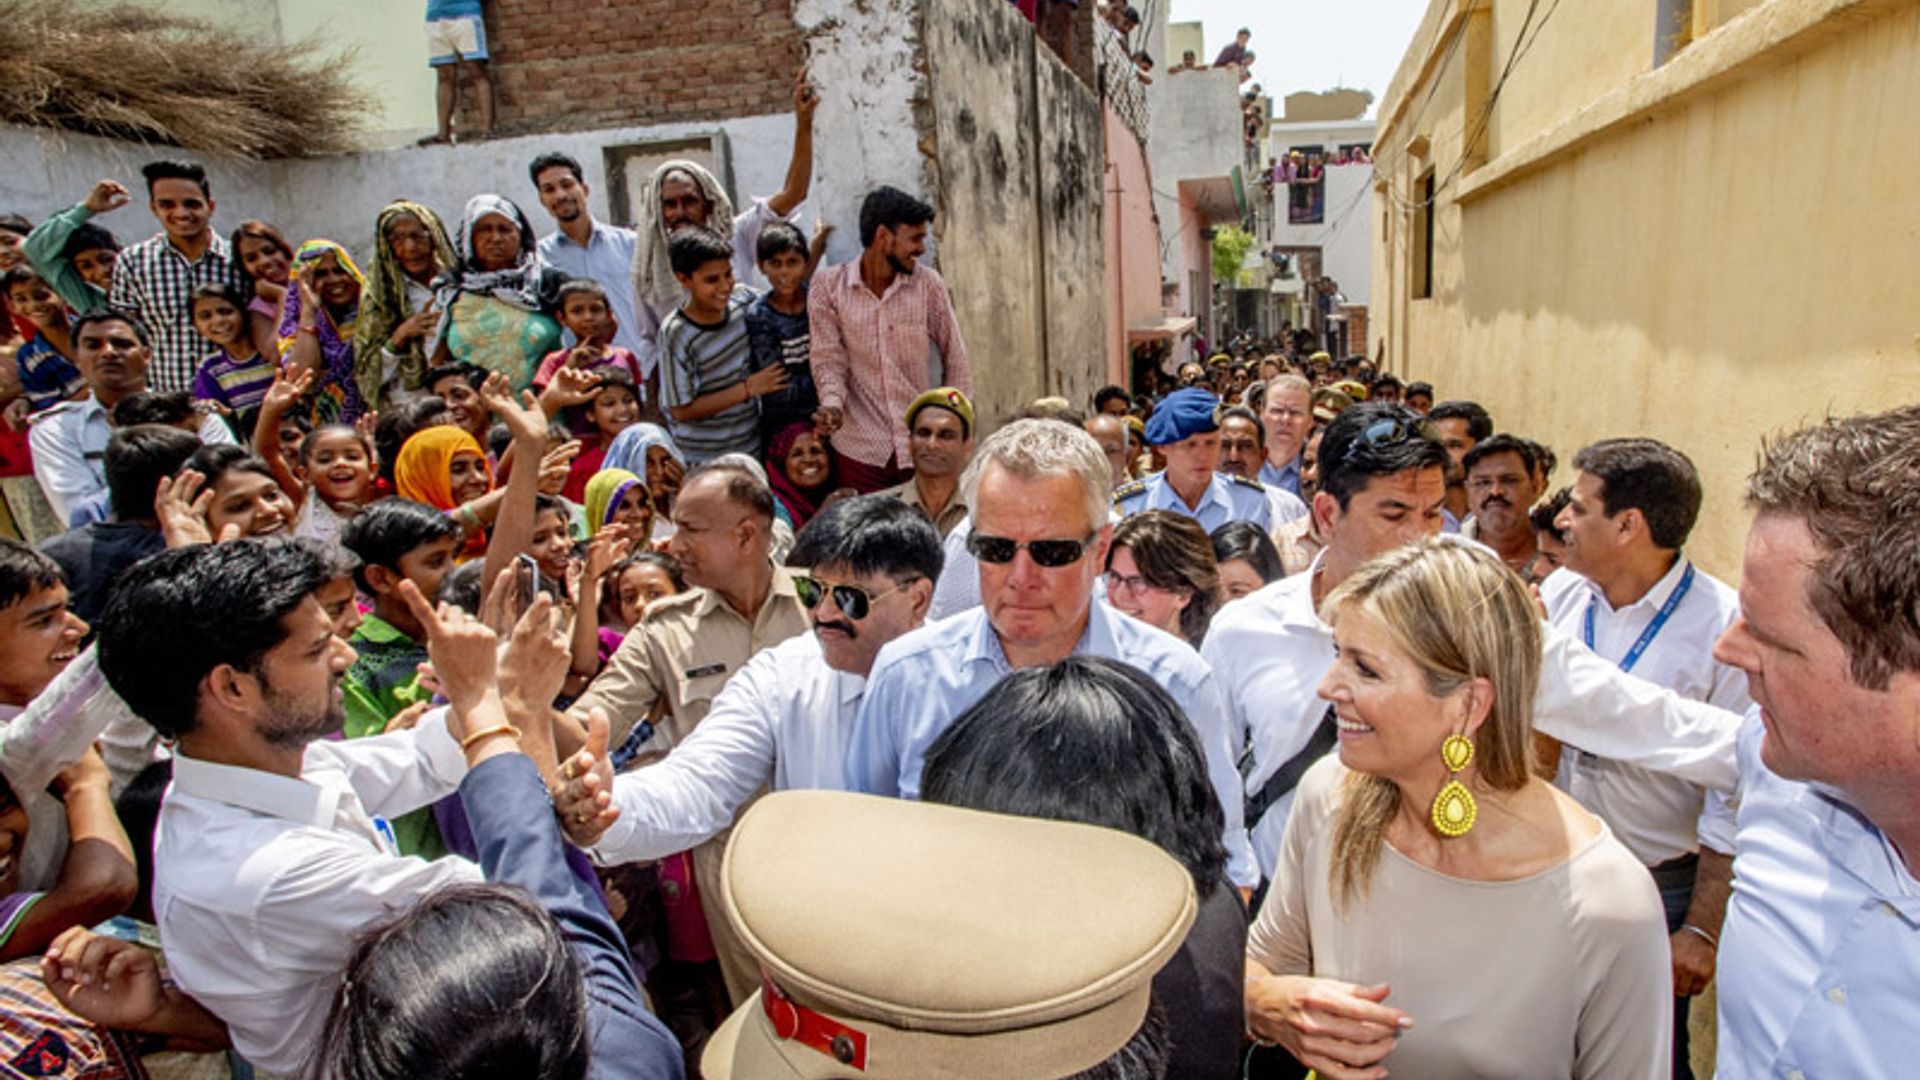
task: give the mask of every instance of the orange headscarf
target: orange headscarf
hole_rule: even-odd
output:
[[[405,442],[396,460],[394,469],[395,489],[399,496],[429,505],[449,513],[457,509],[451,489],[451,463],[457,455],[464,452],[478,456],[487,471],[490,489],[494,484],[493,470],[479,443],[467,432],[455,426],[444,424],[420,430]],[[487,537],[483,530],[475,529],[465,539],[458,556],[460,561],[476,557],[486,550]]]

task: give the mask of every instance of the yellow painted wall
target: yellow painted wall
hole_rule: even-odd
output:
[[[428,67],[424,31],[424,0],[86,0],[106,6],[126,3],[200,18],[234,28],[258,40],[293,43],[311,39],[330,51],[349,50],[353,81],[369,89],[374,106],[364,125],[371,145],[393,144],[398,136],[430,131],[435,125],[435,77]]]
[[[1490,161],[1442,193],[1436,208],[1435,290],[1432,299],[1412,299],[1412,180],[1421,163],[1410,152],[1425,137],[1442,173],[1458,159],[1464,108],[1460,63],[1435,67],[1433,88],[1409,59],[1380,113],[1392,119],[1375,146],[1380,173],[1392,183],[1376,197],[1374,340],[1384,339],[1393,369],[1435,382],[1438,395],[1477,398],[1502,427],[1549,441],[1565,459],[1588,441],[1627,433],[1658,437],[1684,450],[1702,470],[1707,502],[1690,548],[1711,572],[1735,581],[1746,523],[1740,488],[1762,437],[1809,421],[1920,400],[1920,206],[1911,179],[1920,173],[1920,133],[1911,112],[1920,95],[1920,3],[1766,0],[1691,45],[1674,61],[1722,72],[1662,98],[1668,75],[1585,79],[1583,95],[1559,85],[1539,93],[1553,108],[1506,98],[1508,129]],[[1572,41],[1607,41],[1610,5],[1562,5],[1558,31]],[[1755,50],[1757,20],[1786,27],[1798,18],[1809,29]],[[1632,65],[1604,60],[1535,74],[1581,83],[1583,71],[1614,72]],[[1561,137],[1568,148],[1514,165],[1504,154]],[[1610,108],[1621,118],[1580,137],[1568,136]],[[1495,21],[1512,19],[1526,0],[1494,0]],[[1650,38],[1630,42],[1641,73],[1651,66]],[[1542,84],[1514,80],[1507,94]],[[1410,106],[1438,90],[1424,113]]]

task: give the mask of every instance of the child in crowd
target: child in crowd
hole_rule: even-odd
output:
[[[628,349],[611,344],[619,327],[603,287],[591,279],[573,278],[558,288],[558,320],[575,338],[576,344],[548,353],[539,365],[531,385],[536,392],[544,391],[556,371],[564,366],[598,372],[601,368],[613,368],[624,372],[633,386],[641,385],[642,375],[637,357]]]
[[[758,296],[751,288],[735,287],[731,261],[734,249],[728,240],[705,229],[684,229],[671,238],[668,255],[676,279],[689,298],[664,319],[659,335],[661,354],[661,395],[673,437],[691,465],[698,465],[728,452],[756,455],[760,445],[758,399],[786,388],[790,377],[784,364],[753,372],[745,322],[746,312]]]
[[[431,701],[432,692],[420,684],[418,666],[428,659],[424,630],[398,592],[401,581],[412,581],[424,596],[435,596],[454,563],[460,539],[460,524],[435,508],[398,497],[377,502],[356,515],[341,534],[340,543],[362,561],[354,581],[374,602],[349,641],[359,655],[342,680],[345,736],[350,739],[379,734],[411,708]],[[433,859],[446,851],[430,809],[421,809],[390,822],[400,852]]]
[[[565,586],[569,579],[574,546],[571,509],[562,498],[540,492],[536,497],[533,535],[524,553],[535,561],[541,575],[554,586]]]
[[[650,602],[685,591],[686,586],[679,564],[670,555],[655,551],[638,551],[615,563],[601,578],[599,614],[602,633],[621,639],[636,626]]]
[[[38,412],[61,402],[84,396],[88,383],[72,359],[71,311],[38,272],[26,265],[17,265],[0,276],[6,307],[18,323],[24,323],[34,331],[14,354],[29,412]]]
[[[190,311],[193,327],[214,350],[200,362],[191,389],[194,400],[213,404],[243,436],[247,427],[245,415],[259,406],[275,383],[279,365],[259,352],[250,329],[246,301],[233,286],[222,282],[199,286],[191,293]]]
[[[781,220],[763,226],[757,244],[758,265],[772,288],[752,304],[745,317],[752,356],[751,367],[756,373],[780,365],[788,374],[785,388],[761,397],[760,435],[763,446],[770,444],[774,435],[796,422],[810,423],[820,404],[810,368],[808,300],[810,273],[816,261],[798,228]],[[816,239],[816,245],[828,234],[824,228]]]
[[[295,252],[292,246],[274,226],[263,221],[246,220],[236,228],[230,238],[231,257],[241,271],[247,302],[249,333],[262,354],[277,356],[280,325],[287,291],[292,287]]]
[[[597,369],[595,380],[578,391],[570,390],[587,372],[564,370],[558,372],[541,397],[541,405],[550,415],[560,407],[575,418],[569,429],[580,438],[582,450],[573,460],[561,494],[575,504],[584,503],[587,482],[600,470],[612,441],[639,421],[640,407],[637,387],[624,368],[608,366]],[[578,402],[569,408],[562,402]]]
[[[125,206],[129,200],[128,190],[116,181],[103,180],[96,184],[84,201],[50,216],[31,231],[22,248],[25,258],[75,312],[89,311],[106,303],[121,246],[113,234],[89,219]]]
[[[313,377],[311,372],[278,371],[261,403],[253,434],[254,450],[272,466],[277,480],[289,499],[298,507],[294,535],[334,544],[347,520],[377,497],[374,448],[370,437],[359,428],[335,424],[315,428],[298,440],[292,459],[281,454],[280,425],[293,413]]]

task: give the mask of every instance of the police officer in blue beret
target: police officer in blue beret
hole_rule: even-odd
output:
[[[1232,521],[1249,521],[1268,533],[1273,529],[1272,504],[1263,485],[1253,479],[1217,474],[1219,433],[1216,412],[1220,401],[1204,389],[1190,386],[1166,396],[1146,423],[1146,441],[1164,452],[1167,467],[1160,473],[1120,487],[1112,494],[1116,513],[1122,518],[1145,510],[1166,509],[1192,517],[1209,533]]]

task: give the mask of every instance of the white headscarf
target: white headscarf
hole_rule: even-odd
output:
[[[660,208],[661,189],[669,173],[682,173],[691,179],[709,204],[707,227],[731,242],[734,211],[730,198],[714,176],[696,162],[674,159],[658,165],[641,194],[642,218],[638,230],[632,274],[635,291],[654,310],[663,312],[681,302],[683,293],[672,271],[668,253],[668,238]]]

